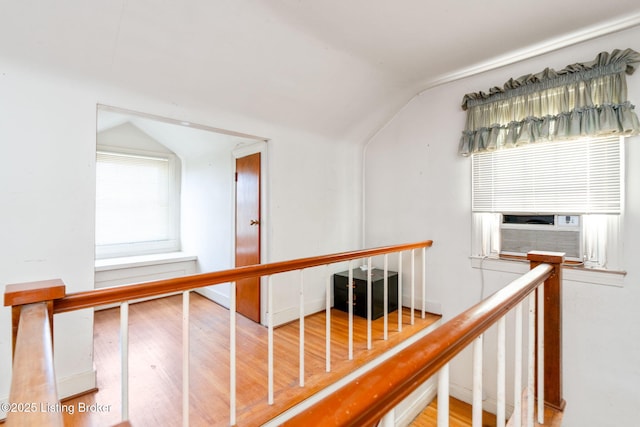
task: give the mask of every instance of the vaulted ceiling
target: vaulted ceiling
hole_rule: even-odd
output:
[[[73,77],[96,79],[180,105],[198,108],[213,106],[238,114],[339,139],[363,139],[387,120],[416,93],[451,76],[517,56],[533,48],[550,50],[569,40],[584,39],[605,29],[636,25],[640,22],[640,1],[586,2],[582,0],[538,0],[534,1],[488,0],[483,1],[445,0],[135,0],[104,1],[98,0],[0,0],[0,68],[2,57],[35,67],[55,70]],[[209,125],[216,126],[215,117]]]

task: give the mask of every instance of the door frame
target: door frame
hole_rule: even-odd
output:
[[[232,169],[234,176],[236,172],[236,159],[259,153],[261,154],[260,159],[261,164],[260,179],[260,263],[266,263],[270,259],[268,250],[269,224],[268,208],[269,196],[268,170],[267,141],[259,141],[251,144],[236,147],[232,152]],[[260,281],[260,324],[267,326],[267,291],[266,278],[262,277]],[[232,230],[236,229],[236,197],[235,180],[233,180],[232,203],[231,207],[232,209]],[[231,245],[231,265],[235,266],[236,259],[235,254],[235,232],[234,230]]]

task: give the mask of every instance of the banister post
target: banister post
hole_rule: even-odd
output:
[[[530,270],[541,264],[550,264],[553,268],[553,272],[544,283],[544,394],[545,405],[560,411],[564,411],[565,403],[562,394],[562,264],[564,260],[564,253],[553,252],[531,251],[526,258],[530,261]]]
[[[51,337],[53,343],[53,300],[65,297],[66,289],[62,279],[52,279],[43,281],[31,282],[6,285],[4,296],[4,306],[12,306],[12,356],[15,352],[21,309],[23,305],[42,302],[47,303],[47,309],[51,331]]]

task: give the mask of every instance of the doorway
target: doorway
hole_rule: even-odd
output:
[[[262,158],[261,153],[258,152],[235,158],[236,213],[235,224],[235,267],[241,267],[261,263],[261,184]],[[261,294],[260,277],[243,279],[236,282],[236,311],[255,322],[261,322]]]
[[[160,280],[198,273],[205,273],[230,269],[235,266],[235,185],[234,178],[235,158],[258,152],[262,154],[261,180],[262,194],[265,195],[267,138],[250,135],[107,106],[99,105],[97,109],[97,143],[126,150],[165,151],[176,154],[179,163],[179,216],[180,222],[176,221],[176,240],[180,240],[179,252],[153,254],[152,265],[145,266],[146,274],[143,278],[135,268],[112,267],[108,269],[100,265],[95,274],[95,288],[124,284],[138,283],[142,280]],[[225,283],[198,289],[197,292],[225,307],[230,307],[230,285]],[[260,240],[260,256],[264,259],[268,255],[265,248],[266,240],[264,234]],[[180,257],[188,256],[189,262],[177,263],[171,257],[175,255]],[[116,268],[118,273],[117,283],[113,279],[113,272]],[[260,218],[265,218],[265,211],[262,207]],[[109,259],[95,263],[108,263]],[[262,197],[261,203],[265,204],[266,198]]]

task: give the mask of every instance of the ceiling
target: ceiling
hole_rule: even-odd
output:
[[[108,108],[98,108],[97,119],[97,132],[101,133],[120,126],[129,124],[164,146],[182,159],[202,157],[229,156],[233,149],[255,143],[256,139],[235,135],[230,135],[218,132],[214,129],[207,129],[184,124],[169,122],[156,117],[146,117],[124,111],[118,111]],[[123,139],[122,144],[126,147],[127,141]]]
[[[451,76],[525,52],[531,47],[554,46],[578,34],[584,38],[602,28],[640,24],[640,1],[620,0],[613,2],[585,2],[581,0],[541,0],[531,1],[491,0],[480,1],[458,0],[437,1],[423,0],[121,0],[117,1],[85,0],[0,0],[0,56],[26,65],[56,71],[69,76],[103,81],[186,108],[216,109],[270,123],[303,130],[338,140],[365,140],[415,94]],[[207,125],[218,126],[214,117]],[[252,129],[233,129],[242,132]]]

